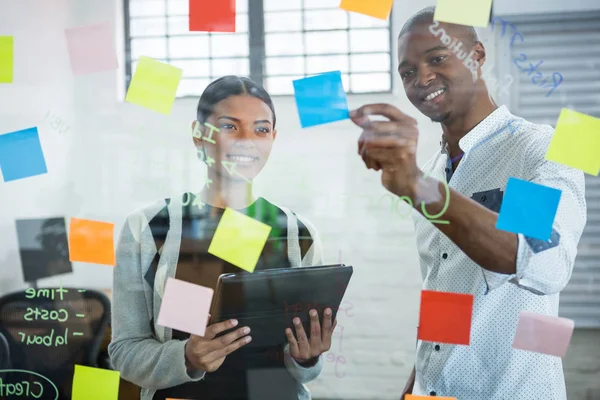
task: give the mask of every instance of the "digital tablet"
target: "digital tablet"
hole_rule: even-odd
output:
[[[323,311],[329,307],[333,312],[332,318],[335,318],[353,272],[352,266],[334,265],[296,268],[272,269],[255,272],[251,274],[241,273],[223,274],[219,276],[211,308],[210,324],[236,318],[240,323],[233,329],[223,332],[220,336],[240,327],[249,326],[251,330],[252,341],[244,347],[256,347],[271,346],[288,343],[284,330],[289,327],[295,332],[292,321],[295,316],[300,318],[308,337],[310,332],[309,310],[316,309],[319,313],[319,319],[322,324]]]

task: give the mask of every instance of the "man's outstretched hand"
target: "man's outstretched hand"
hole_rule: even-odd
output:
[[[390,104],[368,104],[350,113],[350,118],[355,124],[363,129],[362,133],[358,141],[358,152],[368,169],[382,170],[382,184],[389,191],[399,196],[407,196],[414,200],[418,181],[423,175],[422,171],[416,165],[416,153],[418,138],[417,121],[406,115]],[[370,121],[368,116],[385,116],[389,121]]]

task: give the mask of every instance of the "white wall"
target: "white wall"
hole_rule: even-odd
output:
[[[115,42],[122,52],[121,5],[107,0],[0,0],[0,35],[15,35],[15,80],[13,85],[0,85],[0,134],[38,125],[49,173],[40,176],[0,184],[0,295],[23,288],[14,219],[60,216],[96,219],[114,222],[116,238],[127,213],[158,198],[187,190],[199,190],[203,183],[203,167],[195,157],[187,126],[195,116],[196,99],[178,99],[169,118],[115,99],[122,98],[123,54],[119,53],[119,70],[79,77],[72,76],[64,36],[64,28],[109,20],[115,30]],[[386,192],[381,186],[379,173],[367,171],[356,153],[356,141],[361,131],[346,121],[304,130],[300,129],[293,97],[275,98],[279,133],[271,159],[256,184],[261,194],[306,216],[317,226],[323,237],[327,262],[337,262],[340,249],[344,262],[356,268],[346,299],[353,303],[352,318],[340,315],[339,324],[343,329],[342,351],[337,340],[331,351],[347,359],[347,364],[338,366],[339,379],[332,364],[328,364],[321,378],[310,385],[315,397],[354,399],[396,399],[413,365],[420,285],[420,276],[411,220],[391,213],[389,196],[383,199],[379,208],[368,208],[369,195],[377,202]],[[352,108],[371,102],[390,102],[419,120],[420,134],[418,161],[423,164],[439,145],[441,129],[422,116],[407,100],[402,89],[397,86],[394,95],[356,95],[348,98]],[[111,287],[112,267],[74,262],[74,273],[38,282],[42,286],[58,285],[60,279],[65,286],[107,288]],[[394,37],[408,17],[428,4],[398,3],[393,15]],[[67,134],[61,136],[43,119],[48,110],[60,116],[72,127]],[[406,206],[402,205],[398,211],[407,214]]]

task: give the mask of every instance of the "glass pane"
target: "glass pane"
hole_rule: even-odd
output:
[[[348,39],[346,31],[334,31],[332,32],[310,32],[305,34],[306,42],[306,54],[325,54],[329,53],[333,54],[348,53]]]
[[[242,59],[212,59],[212,73],[213,77],[217,78],[226,75],[249,76],[249,60],[246,58]]]
[[[170,15],[183,15],[188,16],[189,10],[189,0],[168,0],[168,4],[167,8],[169,16]]]
[[[138,64],[138,60],[133,60],[131,64],[132,67],[131,72],[132,70],[132,75],[133,77],[133,73],[134,75]],[[161,62],[166,63],[166,60],[164,59],[154,59]]]
[[[347,55],[340,55],[338,56],[313,56],[307,57],[307,74],[316,74],[324,72],[340,70],[342,72],[349,72],[349,61]]]
[[[190,96],[199,97],[204,90],[211,82],[209,79],[182,79],[179,84],[176,97]]]
[[[201,35],[203,36],[173,37],[169,38],[169,57],[176,58],[209,57],[209,40],[207,35]]]
[[[353,74],[351,77],[351,91],[355,93],[363,93],[387,91],[391,91],[391,75],[388,73],[374,73],[370,74]]]
[[[288,33],[284,34],[278,33],[265,34],[265,43],[266,55],[296,55],[304,53],[303,36],[301,33]]]
[[[165,18],[144,18],[140,19],[136,18],[132,18],[130,22],[130,37],[149,36],[154,36],[158,35],[163,36],[166,34],[166,23]]]
[[[131,59],[138,59],[142,56],[146,56],[154,58],[166,58],[166,40],[163,38],[156,38],[149,39],[149,38],[142,39],[131,39]]]
[[[265,19],[265,32],[278,32],[302,31],[302,16],[301,12],[297,11],[292,11],[290,12],[283,12],[265,13],[264,17]]]
[[[375,30],[350,30],[350,52],[389,52],[390,45],[389,30],[385,29],[379,29]]]
[[[390,71],[390,57],[389,53],[381,53],[379,54],[357,54],[351,55],[351,66],[352,72],[365,72]]]
[[[339,9],[339,6],[341,1],[339,0],[304,0],[304,5],[305,9],[309,10],[323,8],[332,8]],[[344,12],[346,11],[341,11]]]
[[[236,33],[247,33],[248,31],[248,18],[249,18],[247,13],[236,14]]]
[[[170,62],[170,64],[183,70],[183,78],[196,77],[210,77],[210,60],[175,60]]]
[[[369,27],[373,28],[380,27],[389,27],[389,19],[384,21],[378,18],[374,18],[369,16],[357,13],[351,12],[347,14],[350,16],[350,27],[355,28],[359,27],[363,27],[367,28]]]
[[[212,57],[248,56],[249,52],[249,43],[248,34],[217,33],[212,35],[210,39],[211,45],[210,52]]]
[[[300,74],[303,75],[304,73],[304,57],[284,57],[272,58],[266,57],[266,75]]]
[[[186,17],[168,17],[168,31],[170,35],[198,35],[198,32],[189,32],[189,19],[186,15]]]
[[[166,13],[165,0],[131,0],[129,4],[130,17],[145,16],[164,16]]]
[[[247,13],[248,11],[248,4],[249,0],[237,0],[236,3],[236,13]]]
[[[348,28],[348,18],[346,13],[339,9],[337,10],[329,10],[307,11],[304,18],[306,30],[321,30],[344,29]]]
[[[300,79],[304,78],[303,74],[298,76],[282,77],[267,77],[266,82],[265,89],[272,95],[289,95],[294,93],[293,80]]]
[[[264,0],[264,12],[274,11],[287,10],[302,10],[302,0]]]

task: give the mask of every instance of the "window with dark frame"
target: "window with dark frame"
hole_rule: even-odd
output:
[[[183,73],[176,97],[199,96],[211,81],[221,76],[231,74],[247,76],[262,83],[271,95],[293,95],[293,80],[320,73],[335,70],[341,70],[344,87],[347,93],[371,93],[392,92],[391,32],[390,19],[384,21],[339,9],[339,0],[236,0],[236,33],[188,32],[188,0],[124,0],[126,67],[126,87],[128,87],[140,56],[147,56],[182,69]]]

